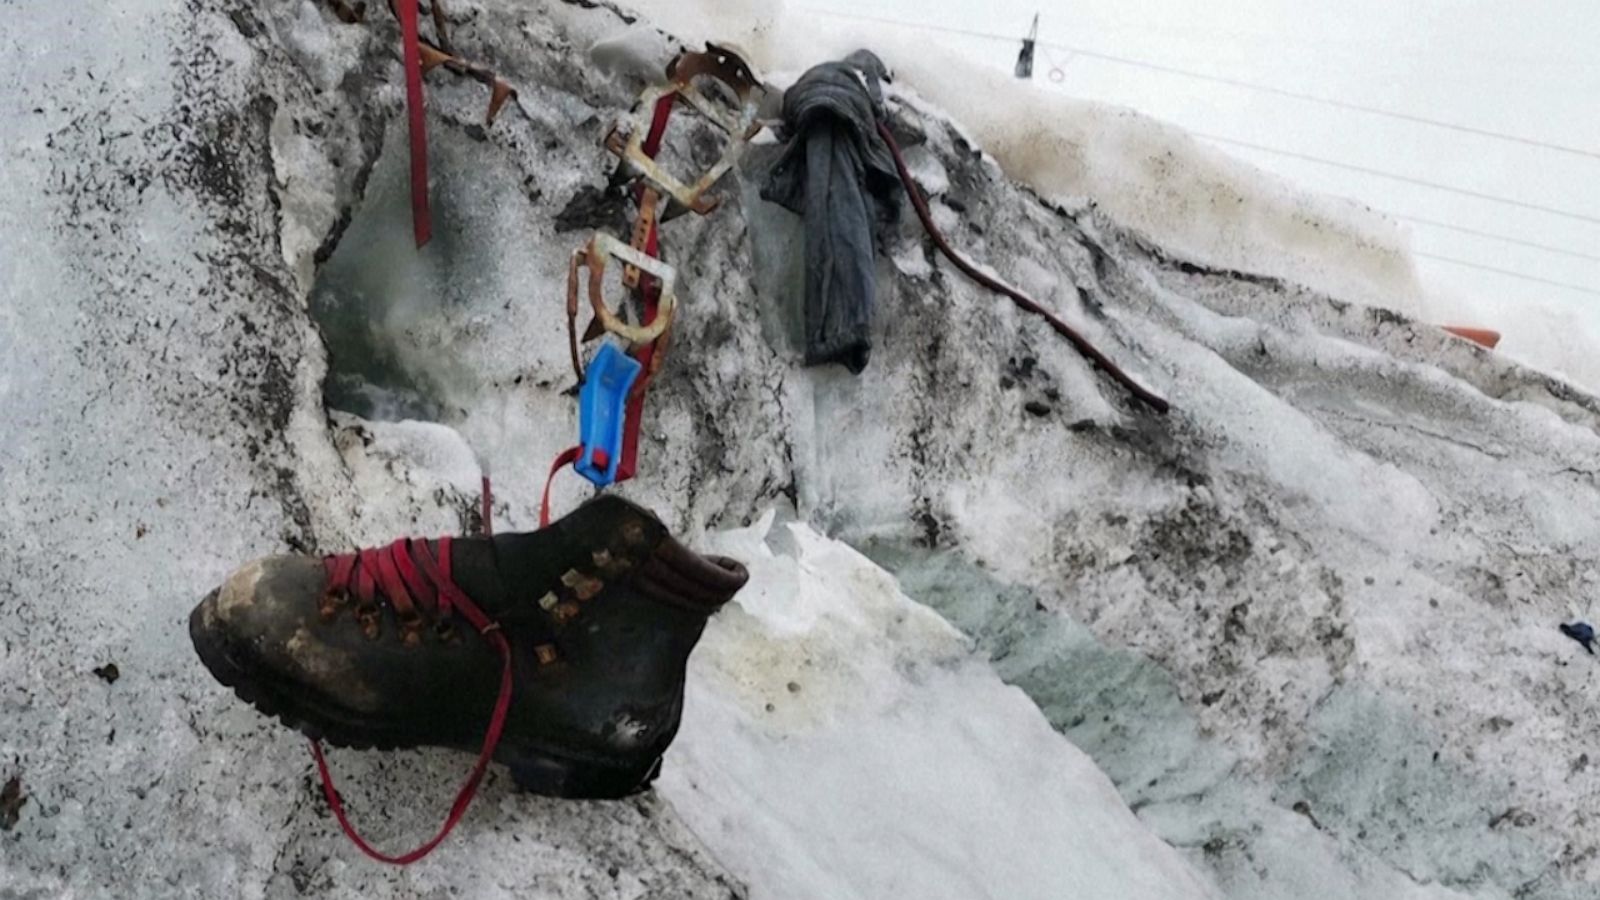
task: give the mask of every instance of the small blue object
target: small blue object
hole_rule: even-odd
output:
[[[601,488],[614,483],[621,456],[627,398],[642,367],[640,363],[608,341],[603,343],[587,369],[579,397],[581,454],[574,467],[578,473]]]
[[[1559,626],[1561,632],[1565,635],[1581,644],[1591,655],[1595,654],[1596,633],[1594,628],[1585,621],[1576,621],[1570,624],[1563,624]]]

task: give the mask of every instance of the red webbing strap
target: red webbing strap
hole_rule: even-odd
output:
[[[1019,307],[1043,318],[1053,330],[1071,343],[1078,352],[1135,398],[1158,413],[1165,414],[1170,410],[1168,401],[1141,385],[1128,375],[1066,322],[1020,291],[980,270],[953,248],[934,222],[927,203],[911,174],[900,149],[887,125],[879,121],[878,132],[893,157],[900,179],[925,230],[941,253],[965,275],[982,285],[1009,298]]]
[[[670,114],[675,104],[677,93],[673,92],[662,96],[657,102],[650,129],[641,147],[644,154],[653,159],[659,151],[660,146]]]
[[[631,392],[626,404],[622,447],[615,480],[620,483],[634,477],[637,467],[638,448],[645,398],[651,377],[651,370],[658,348],[668,337],[664,333],[660,338],[648,345],[640,348],[632,354],[641,365],[643,373]],[[658,311],[660,282],[646,275],[641,288],[644,310],[643,321],[647,324],[654,319]],[[653,257],[659,256],[657,229],[652,225],[645,249],[646,254]]]
[[[632,356],[641,363],[643,375],[630,394],[626,406],[622,449],[617,469],[615,482],[630,480],[636,474],[639,437],[645,396],[649,385],[651,366],[657,350],[658,341],[635,350]],[[658,100],[649,132],[641,146],[645,155],[653,159],[657,154],[678,94],[669,93]],[[655,278],[641,276],[641,293],[643,304],[643,323],[648,324],[653,321],[658,311],[660,284]],[[656,223],[652,222],[644,250],[647,256],[659,257],[659,244]],[[645,188],[642,184],[636,191],[640,198]]]
[[[487,537],[493,535],[492,516],[492,498],[490,476],[486,473],[481,476],[481,534]]]
[[[574,446],[562,452],[553,463],[543,493],[540,509],[540,528],[547,527],[550,523],[550,491],[555,476],[565,467],[577,461],[582,453],[582,446]]]
[[[409,118],[411,195],[415,245],[420,248],[431,239],[431,220],[428,196],[427,151],[422,85],[421,54],[418,27],[418,0],[397,0],[403,39],[403,57],[406,80],[407,107]]]
[[[442,563],[434,559],[426,541],[399,541],[378,552],[389,554],[411,553],[427,578],[438,591],[438,611],[441,618],[453,611],[461,614],[495,649],[502,662],[499,691],[480,754],[468,778],[456,795],[444,824],[432,838],[420,846],[404,854],[389,855],[377,850],[356,831],[345,812],[319,741],[309,741],[325,796],[343,832],[364,854],[377,861],[397,865],[406,865],[425,857],[441,843],[461,820],[473,799],[501,737],[509,711],[514,685],[510,645],[498,626],[457,587],[449,576],[450,538],[441,538],[438,543]]]

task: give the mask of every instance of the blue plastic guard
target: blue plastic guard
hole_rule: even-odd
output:
[[[601,488],[614,483],[621,457],[627,400],[632,386],[641,371],[641,364],[610,342],[603,343],[588,367],[579,397],[581,454],[574,467],[578,473]]]

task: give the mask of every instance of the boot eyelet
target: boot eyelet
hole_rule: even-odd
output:
[[[621,532],[625,541],[630,545],[641,545],[645,539],[645,531],[643,523],[636,519],[630,518],[621,525]]]
[[[324,624],[330,623],[337,617],[339,610],[348,602],[348,594],[341,590],[328,590],[323,593],[318,604],[319,617]]]
[[[631,568],[632,562],[625,553],[613,553],[611,549],[602,549],[593,552],[592,557],[596,569],[603,577],[615,579],[625,574]]]
[[[375,640],[379,636],[381,616],[381,609],[375,604],[370,605],[358,605],[355,612],[356,618],[362,629],[364,636],[369,640]]]

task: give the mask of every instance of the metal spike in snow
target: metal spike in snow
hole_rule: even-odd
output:
[[[667,221],[689,209],[706,216],[720,204],[718,198],[706,196],[711,187],[732,168],[750,139],[762,128],[756,117],[764,90],[754,71],[737,52],[728,46],[708,43],[705,52],[685,52],[674,59],[667,69],[668,83],[647,88],[636,101],[630,119],[613,126],[604,141],[608,150],[620,158],[625,176],[644,179],[670,197],[677,206],[664,211],[659,221]],[[719,160],[692,182],[686,182],[666,170],[646,151],[644,146],[657,105],[667,97],[687,104],[728,135],[728,146]],[[693,84],[700,77],[711,78],[725,86],[737,102],[736,109],[709,97]]]

